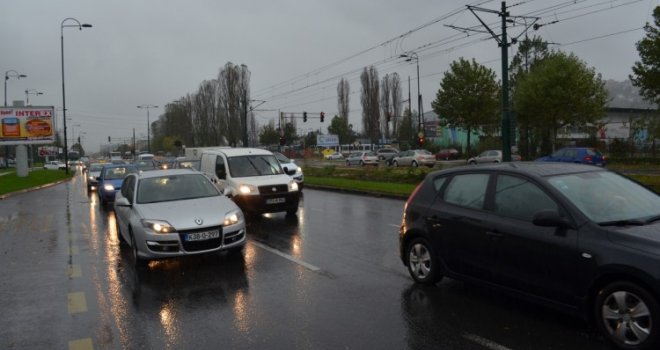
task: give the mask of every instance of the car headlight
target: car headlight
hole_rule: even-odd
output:
[[[293,192],[298,191],[299,188],[297,183],[295,181],[291,181],[288,186],[289,190],[289,192]]]
[[[111,184],[105,184],[103,188],[104,188],[105,191],[114,191],[115,189],[113,185]]]
[[[176,231],[174,227],[170,225],[167,221],[160,220],[142,219],[141,222],[144,227],[152,230],[157,233],[169,233],[174,232]]]
[[[241,184],[239,187],[239,193],[242,194],[258,194],[257,188],[255,186],[247,184]]]
[[[302,175],[302,169],[301,167],[297,167],[296,172],[295,170],[295,175]]]
[[[234,210],[236,211],[232,211],[225,214],[225,217],[223,222],[223,226],[229,226],[234,225],[242,221],[243,219],[243,215],[241,211],[239,210]]]
[[[88,180],[92,181],[96,179],[95,178],[94,176],[88,176]]]

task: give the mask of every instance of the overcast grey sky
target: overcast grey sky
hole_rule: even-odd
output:
[[[398,72],[404,82],[404,99],[407,99],[407,78],[411,76],[413,100],[416,93],[416,66],[396,57],[411,50],[418,52],[424,111],[429,111],[440,81],[450,62],[460,57],[473,58],[501,74],[500,52],[495,41],[484,34],[473,33],[469,36],[446,26],[471,27],[480,24],[469,10],[445,16],[470,4],[499,11],[501,1],[364,0],[360,1],[338,0],[227,1],[217,0],[118,0],[108,1],[72,0],[0,0],[0,71],[15,70],[29,77],[19,80],[12,78],[7,83],[8,101],[25,100],[25,89],[35,89],[45,94],[40,96],[30,95],[30,104],[62,106],[60,46],[60,25],[65,18],[72,17],[94,26],[80,31],[76,28],[64,28],[64,53],[69,140],[83,131],[83,148],[96,152],[109,135],[114,139],[131,137],[134,127],[138,136],[146,136],[147,112],[135,106],[152,103],[161,107],[150,111],[152,122],[162,111],[164,105],[196,90],[202,81],[215,78],[224,63],[246,64],[251,72],[252,98],[269,101],[258,109],[316,113],[324,110],[328,119],[324,124],[313,118],[307,123],[298,122],[298,128],[304,131],[320,129],[326,133],[329,120],[336,112],[336,85],[341,76],[349,79],[352,95],[350,120],[357,130],[361,129],[361,118],[359,73],[363,67],[376,64],[381,78],[388,73]],[[507,3],[511,15],[538,16],[540,25],[558,21],[531,32],[557,44],[554,48],[574,53],[606,79],[626,80],[638,55],[634,44],[645,34],[640,28],[651,19],[652,9],[660,4],[660,0],[514,0]],[[259,111],[256,122],[263,124],[278,117],[276,111]],[[498,18],[495,14],[478,13],[499,34]],[[435,20],[440,21],[405,35],[401,35]],[[509,28],[509,35],[519,35],[521,27]],[[517,49],[515,45],[508,51],[511,58]],[[58,112],[59,128],[62,115]],[[337,62],[326,69],[318,69]]]

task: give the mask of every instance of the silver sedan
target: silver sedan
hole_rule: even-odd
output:
[[[219,192],[211,182],[202,174],[183,169],[161,170],[131,174],[124,179],[121,189],[116,195],[114,207],[119,238],[130,245],[136,265],[145,265],[151,259],[156,259],[226,250],[232,253],[242,253],[246,238],[244,215],[237,205]]]

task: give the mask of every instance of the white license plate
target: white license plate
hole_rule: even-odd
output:
[[[211,239],[220,237],[220,233],[219,230],[214,230],[212,231],[198,232],[186,234],[185,237],[185,241],[198,241]]]
[[[284,198],[271,198],[273,199],[268,199],[266,200],[266,204],[272,204],[285,203],[286,201],[286,199]]]

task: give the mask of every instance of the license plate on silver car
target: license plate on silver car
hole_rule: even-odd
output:
[[[272,204],[285,203],[286,201],[286,199],[284,198],[271,198],[273,199],[268,199],[266,200],[266,204]]]
[[[189,233],[185,235],[185,241],[198,241],[211,239],[215,238],[219,238],[220,234],[219,230],[215,230],[211,231],[207,231],[201,232]]]

